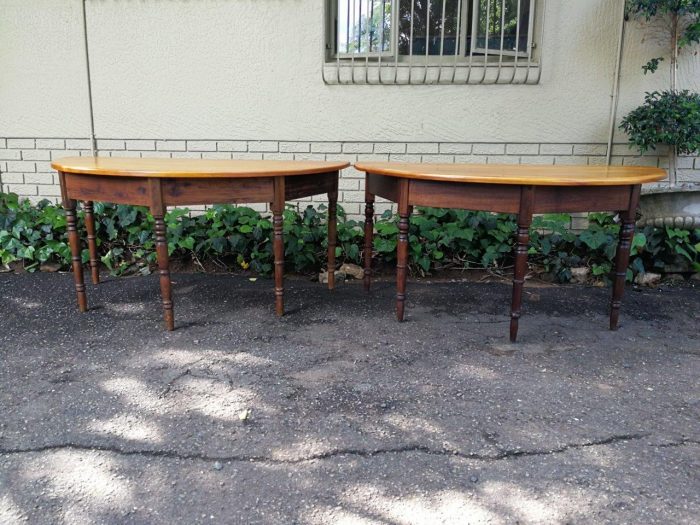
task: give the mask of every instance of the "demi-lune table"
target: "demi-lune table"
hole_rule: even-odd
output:
[[[328,198],[328,288],[334,289],[334,276],[336,233],[336,210],[338,191],[338,171],[350,165],[345,162],[251,160],[223,160],[139,158],[73,157],[54,160],[51,166],[59,172],[62,201],[67,219],[67,229],[72,256],[72,264],[79,309],[87,311],[87,301],[82,268],[80,240],[76,225],[76,205],[78,200],[84,201],[85,218],[90,265],[93,284],[99,284],[93,201],[100,201],[149,207],[155,221],[155,238],[165,325],[168,330],[174,330],[174,319],[166,229],[164,218],[167,206],[234,203],[271,203],[273,217],[274,287],[276,313],[281,316],[284,312],[283,290],[284,256],[283,231],[283,214],[285,201],[326,193]]]
[[[650,167],[491,165],[395,163],[379,163],[359,162],[354,168],[366,172],[365,244],[364,249],[364,284],[366,289],[370,288],[374,205],[375,195],[398,203],[399,225],[397,252],[397,280],[396,311],[398,320],[403,321],[406,295],[409,217],[413,206],[444,207],[517,214],[517,230],[510,324],[510,341],[516,341],[521,308],[522,292],[526,272],[529,232],[533,214],[548,213],[602,211],[619,212],[621,225],[616,255],[614,280],[610,316],[610,330],[617,327],[641,185],[666,178],[665,170]]]

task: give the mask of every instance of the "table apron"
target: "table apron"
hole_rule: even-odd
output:
[[[337,187],[337,180],[338,172],[290,176],[285,178],[285,200],[291,200],[334,191]]]
[[[366,188],[371,194],[376,195],[394,202],[399,202],[399,186],[402,179],[393,177],[367,173],[366,182]]]
[[[500,185],[455,183],[434,181],[409,180],[409,205],[466,209],[504,213],[517,213],[519,208],[521,187],[517,185]]]
[[[126,177],[107,177],[68,173],[63,174],[65,182],[65,191],[64,198],[88,201],[105,201],[113,203],[146,206],[150,206],[151,198],[148,178]]]
[[[139,177],[115,177],[65,173],[65,197],[76,200],[93,201],[101,201],[123,204],[149,206],[153,203],[149,185],[150,180],[160,180],[162,191],[162,205],[168,206],[208,204],[272,202],[274,198],[274,177],[230,178],[171,178]],[[285,177],[285,201],[329,192],[337,188],[337,172],[301,175]]]
[[[367,183],[370,193],[397,202],[399,201],[399,188],[402,181],[408,182],[408,205],[415,206],[441,207],[517,214],[520,209],[521,185],[470,183],[434,181],[409,179],[373,174],[368,174]],[[533,191],[532,213],[545,213],[605,211],[621,211],[629,207],[633,185],[619,185],[617,186],[534,186]]]
[[[536,186],[534,193],[533,213],[558,213],[593,212],[616,212],[629,209],[634,185],[622,185],[620,186]]]
[[[169,206],[206,204],[232,204],[262,202],[271,202],[274,197],[274,186],[272,177],[236,179],[226,178],[198,179],[162,179],[162,188],[164,205]]]

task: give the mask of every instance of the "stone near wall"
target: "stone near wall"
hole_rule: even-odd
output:
[[[635,279],[635,283],[641,286],[656,287],[660,282],[662,277],[660,274],[649,272],[638,274]]]
[[[335,274],[335,283],[337,284],[345,281],[346,274],[336,269]],[[323,271],[319,273],[319,284],[328,284],[328,271]]]
[[[677,284],[684,283],[685,279],[683,275],[678,273],[675,273],[671,274],[665,275],[663,281],[667,284]]]
[[[364,270],[359,266],[354,264],[346,263],[340,267],[339,271],[353,278],[358,280],[363,279],[364,275]]]
[[[571,268],[572,281],[576,283],[584,283],[587,281],[590,274],[590,269],[586,267],[580,267],[578,268]]]

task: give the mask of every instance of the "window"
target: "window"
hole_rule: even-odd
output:
[[[392,25],[392,0],[338,0],[336,4],[337,12],[334,22],[336,35],[334,52],[341,56],[376,56],[380,54],[390,52],[392,37],[391,29]]]
[[[414,65],[424,68],[423,83],[459,81],[464,74],[472,76],[466,69],[479,68],[483,70],[482,82],[489,82],[487,69],[498,66],[498,81],[503,81],[500,69],[517,67],[530,69],[536,65],[533,56],[536,0],[331,0],[329,4],[326,52],[326,63],[335,65],[337,76],[341,84],[341,69],[351,68],[351,83],[357,83],[355,69],[363,67],[367,82],[371,84],[369,70],[373,68],[377,83],[387,83],[387,72],[381,69],[397,68],[394,83],[402,83],[398,69]],[[416,77],[408,70],[408,83],[415,83]],[[442,70],[452,65],[452,76]],[[510,83],[516,83],[517,76],[514,71]]]

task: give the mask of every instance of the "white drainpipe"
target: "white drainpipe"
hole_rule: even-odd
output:
[[[620,6],[621,10],[619,34],[616,59],[613,86],[611,97],[612,97],[610,112],[609,127],[607,149],[606,164],[610,166],[611,159],[617,112],[619,96],[621,67],[624,40],[625,24],[626,0],[620,0]]]
[[[93,109],[92,88],[91,81],[89,53],[86,14],[86,0],[82,0],[83,33],[86,67],[88,98],[90,125],[90,135],[92,155],[97,156],[97,150],[95,132]]]

